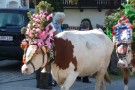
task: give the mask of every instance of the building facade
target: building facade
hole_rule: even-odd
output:
[[[121,6],[121,3],[123,3],[127,0],[79,0],[75,3],[72,3],[71,0],[63,0],[63,1],[60,6],[60,9],[65,13],[66,17],[64,21],[64,24],[67,24],[72,28],[76,27],[75,28],[80,26],[81,21],[84,19],[88,19],[90,20],[93,27],[94,28],[95,28],[97,24],[102,25],[103,25],[105,17],[106,17],[106,12],[110,11],[108,10],[116,9]],[[33,8],[38,4],[40,0],[0,0],[0,8],[7,7],[11,8],[11,7],[15,8],[13,7],[24,8]]]
[[[68,24],[71,27],[79,27],[82,20],[86,18],[90,20],[93,27],[93,28],[97,28],[96,27],[97,24],[102,25],[103,25],[105,17],[106,17],[106,13],[111,10],[119,8],[121,5],[121,4],[125,2],[125,0],[78,0],[78,2],[74,4],[72,4],[70,0],[63,0],[62,7],[63,11],[66,15],[66,19],[65,19],[64,23]]]

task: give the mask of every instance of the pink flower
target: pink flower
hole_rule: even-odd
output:
[[[27,27],[30,27],[31,25],[32,24],[28,23]]]
[[[47,33],[49,29],[49,25],[47,25],[46,27],[46,31]]]
[[[50,17],[48,15],[46,19],[47,19],[48,22],[50,19]]]
[[[37,33],[35,33],[35,37],[39,37],[39,34]]]
[[[30,38],[33,38],[35,36],[31,33],[29,34]]]
[[[45,20],[50,21],[52,19],[53,15],[52,13],[48,15],[48,12],[45,10],[44,12],[43,10],[41,11],[37,14],[33,14],[32,17],[33,23],[29,23],[26,28],[27,28],[26,32],[25,35],[26,33],[26,38],[29,42],[29,44],[37,44],[38,46],[47,45],[50,49],[51,42],[50,44],[50,39],[53,35],[53,31],[51,30],[49,30],[50,24],[48,24],[45,28],[40,26],[40,25],[42,18],[47,19]],[[48,36],[49,34],[49,36],[45,42],[44,40]],[[30,27],[33,26],[32,28]],[[24,43],[26,42],[21,42]]]
[[[35,18],[39,17],[38,16],[38,14],[35,14]]]
[[[53,16],[52,12],[51,14],[48,15],[46,19],[47,19],[48,22]]]
[[[32,38],[34,37],[33,32],[31,29],[30,32],[28,32],[29,37]]]
[[[26,32],[26,34],[29,34],[30,30],[31,29],[27,29]]]
[[[35,32],[36,30],[36,28],[33,28],[32,31]]]
[[[49,31],[50,37],[53,37],[53,30],[51,30]]]
[[[36,21],[36,18],[33,18],[33,21]]]
[[[34,17],[37,15],[35,14],[31,15]]]
[[[52,12],[51,14],[49,14],[50,17],[54,17],[53,16]]]
[[[37,18],[40,19],[41,19],[41,15],[38,15]]]
[[[38,46],[40,46],[44,45],[43,40],[42,39],[38,39]]]
[[[44,35],[48,34],[44,31],[41,33]]]
[[[47,15],[48,13],[46,10],[43,14]]]
[[[42,21],[39,19],[34,20],[38,23],[40,23]]]
[[[39,14],[40,12],[42,15],[43,11],[44,10],[40,10]]]
[[[37,24],[35,22],[31,25],[35,26]]]
[[[43,39],[45,39],[48,35],[49,34],[45,32],[43,35]]]
[[[37,27],[36,32],[38,32],[39,34],[40,30],[39,27],[38,29]]]
[[[51,45],[49,37],[45,42],[48,47],[49,49]]]
[[[46,18],[46,15],[43,14],[42,17],[45,18]]]

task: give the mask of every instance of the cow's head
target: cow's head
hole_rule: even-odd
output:
[[[125,43],[120,43],[122,44],[118,44],[116,50],[116,52],[118,57],[118,61],[117,66],[120,68],[129,68],[132,58],[132,53],[131,46],[129,44]]]
[[[39,47],[36,45],[29,45],[23,46],[22,44],[25,53],[23,57],[23,63],[24,63],[21,69],[22,73],[25,74],[30,74],[37,70],[41,67],[44,67],[47,63],[48,62],[47,59],[47,48],[45,46],[41,47]]]

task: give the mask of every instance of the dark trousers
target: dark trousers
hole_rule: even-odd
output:
[[[43,73],[42,74],[41,69],[40,69],[36,71],[36,75],[37,85],[36,87],[42,89],[51,89],[51,88],[48,83],[49,78],[49,74],[51,73]]]
[[[118,60],[117,55],[115,51],[113,51],[111,57],[109,67],[110,72],[111,71],[115,71],[117,67],[117,64]]]

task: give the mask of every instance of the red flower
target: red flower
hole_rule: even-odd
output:
[[[118,20],[118,23],[121,23],[122,21],[123,20]]]
[[[117,27],[113,26],[112,29],[113,30]]]
[[[113,36],[116,34],[113,30],[112,35]]]
[[[128,23],[130,21],[127,19],[123,22]]]
[[[134,27],[131,25],[127,26],[131,29]]]
[[[126,15],[124,15],[121,17],[122,19],[126,18]]]

